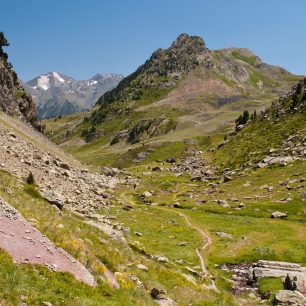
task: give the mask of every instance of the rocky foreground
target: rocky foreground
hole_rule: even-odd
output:
[[[87,214],[107,205],[112,194],[114,186],[121,180],[117,178],[90,172],[82,165],[60,150],[50,143],[39,134],[24,123],[19,122],[19,132],[7,127],[2,120],[6,123],[13,119],[1,114],[0,129],[0,165],[2,169],[15,174],[23,181],[31,173],[33,174],[35,181],[41,193],[50,203],[55,205],[60,209],[66,209],[81,213]],[[23,131],[30,137],[26,138],[19,133]]]
[[[61,210],[68,210],[85,218],[84,222],[89,222],[111,236],[113,233],[112,224],[102,218],[98,220],[94,217],[96,211],[110,204],[110,199],[113,195],[113,189],[118,182],[129,183],[131,177],[125,173],[123,178],[117,178],[118,171],[109,171],[102,174],[90,172],[86,167],[78,162],[51,143],[29,125],[6,115],[0,113],[0,169],[16,175],[23,184],[31,172],[33,176],[37,190],[61,215]],[[85,267],[63,250],[58,248],[45,236],[34,227],[7,203],[0,198],[0,233],[1,237],[0,246],[9,253],[15,262],[22,263],[41,264],[53,271],[63,271],[72,273],[76,278],[90,285],[95,285],[95,281],[92,275]],[[6,187],[5,192],[12,195],[12,191]],[[110,273],[105,266],[106,271]]]

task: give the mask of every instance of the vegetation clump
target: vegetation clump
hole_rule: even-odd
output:
[[[88,143],[92,141],[96,136],[97,132],[97,130],[95,126],[91,126],[91,127],[82,131],[81,135],[84,140]]]
[[[34,185],[35,183],[35,181],[34,176],[32,172],[30,172],[26,179],[26,183],[30,185]]]

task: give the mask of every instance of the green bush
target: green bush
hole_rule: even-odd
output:
[[[35,180],[32,172],[31,171],[26,179],[26,183],[30,185],[34,185],[35,184]]]

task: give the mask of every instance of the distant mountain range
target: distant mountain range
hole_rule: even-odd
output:
[[[59,72],[48,72],[50,73],[40,75],[33,79],[23,84],[24,87],[27,92],[32,95],[35,102],[39,119],[44,119],[58,116],[62,116],[86,110],[94,105],[101,95],[117,86],[117,84],[123,79],[123,75],[111,73],[105,75],[97,74],[88,80],[76,80],[71,77]]]

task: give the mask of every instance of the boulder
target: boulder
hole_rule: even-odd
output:
[[[167,257],[163,256],[161,256],[157,255],[156,257],[155,255],[155,259],[160,262],[165,263],[169,262],[169,259]]]
[[[225,208],[228,207],[229,207],[229,206],[226,200],[216,200],[216,203],[221,206]]]
[[[282,219],[287,217],[288,215],[287,213],[279,212],[280,211],[276,211],[272,213],[271,214],[271,218],[276,219]]]
[[[148,271],[149,270],[146,266],[142,264],[140,264],[136,265],[137,268],[144,271]]]
[[[100,173],[107,176],[113,177],[117,175],[120,171],[119,169],[107,167],[106,166],[102,166],[104,167],[101,167]]]
[[[172,157],[168,158],[166,160],[167,163],[176,163],[176,159]]]
[[[70,166],[66,163],[59,163],[59,167],[60,167],[66,170],[70,170]]]
[[[220,237],[221,238],[231,239],[234,237],[232,235],[224,232],[216,232],[216,235]]]
[[[65,198],[60,194],[56,192],[52,191],[42,191],[42,195],[44,199],[45,199],[50,203],[56,205],[59,209],[63,209],[65,202]]]
[[[223,183],[229,182],[233,179],[228,175],[224,175],[223,181],[225,182]]]
[[[287,306],[291,305],[298,306],[305,306],[306,304],[306,298],[301,293],[297,291],[284,290],[280,290],[276,292],[275,299],[274,303],[277,305],[282,305]]]
[[[141,196],[143,198],[151,197],[152,195],[152,193],[148,191],[146,191],[142,193]]]

